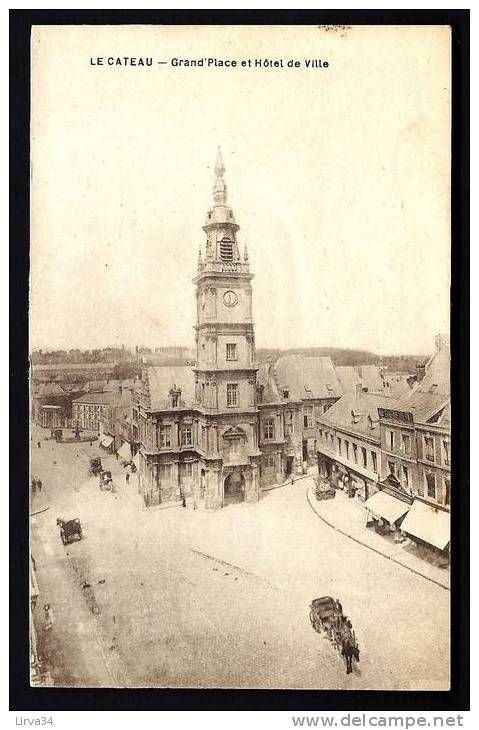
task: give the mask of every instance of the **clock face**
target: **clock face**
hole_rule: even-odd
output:
[[[238,302],[238,298],[235,292],[230,290],[229,290],[224,293],[223,298],[224,304],[227,306],[235,306]]]

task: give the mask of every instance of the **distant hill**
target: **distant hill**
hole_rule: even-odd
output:
[[[405,372],[415,372],[417,363],[424,363],[428,358],[422,355],[420,356],[381,356],[368,351],[328,347],[313,347],[311,348],[295,348],[283,350],[279,349],[263,348],[257,348],[257,357],[260,362],[265,362],[270,356],[274,362],[281,356],[297,354],[305,356],[330,357],[335,365],[344,366],[348,365],[352,366],[361,365],[376,365],[387,368],[392,371]]]

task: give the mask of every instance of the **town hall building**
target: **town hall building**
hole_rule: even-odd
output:
[[[206,236],[204,252],[200,246],[195,284],[196,290],[196,367],[144,367],[132,419],[138,424],[139,454],[139,488],[147,506],[175,500],[193,503],[196,508],[216,509],[235,501],[255,501],[259,499],[261,454],[258,442],[258,410],[256,398],[258,364],[256,360],[252,307],[252,278],[246,248],[241,254],[237,239],[238,226],[232,209],[228,204],[222,157],[219,150],[215,165],[212,207],[207,213],[204,229]]]

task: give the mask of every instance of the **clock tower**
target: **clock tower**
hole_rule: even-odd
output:
[[[203,229],[207,237],[203,253],[200,245],[197,275],[195,279],[197,301],[195,391],[196,407],[201,415],[198,424],[201,434],[199,445],[205,459],[205,506],[214,508],[233,501],[258,499],[259,489],[258,468],[260,453],[258,447],[256,392],[256,377],[257,369],[252,312],[252,280],[246,248],[241,256],[237,240],[238,226],[232,209],[227,202],[227,188],[224,179],[225,168],[219,148],[214,168],[213,205],[207,213]]]

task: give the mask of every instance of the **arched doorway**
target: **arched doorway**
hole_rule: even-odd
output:
[[[224,505],[243,502],[245,498],[245,480],[242,472],[234,471],[225,478],[224,485]]]

